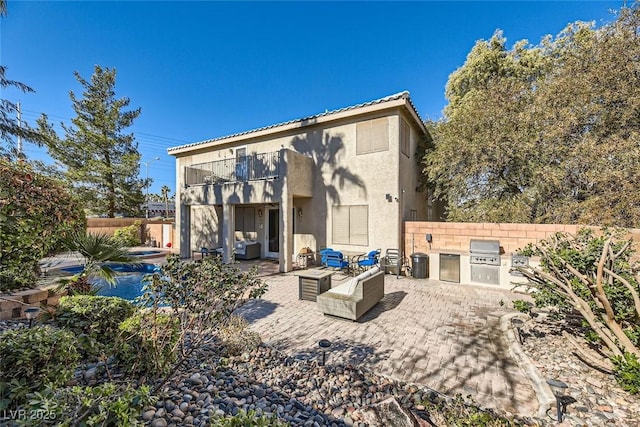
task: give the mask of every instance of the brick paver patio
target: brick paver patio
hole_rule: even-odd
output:
[[[317,344],[320,339],[328,339],[333,343],[327,357],[327,363],[340,361],[357,365],[363,364],[374,371],[400,380],[421,384],[448,394],[470,395],[482,406],[501,409],[521,415],[534,415],[539,403],[529,381],[510,355],[509,348],[500,328],[500,317],[512,311],[512,301],[523,297],[507,290],[403,277],[385,276],[385,298],[356,323],[325,316],[317,310],[315,302],[298,300],[298,277],[295,272],[263,277],[271,289],[259,300],[249,302],[240,310],[265,342],[295,357],[302,358],[318,357],[319,349]],[[334,275],[333,286],[338,285],[344,276]]]

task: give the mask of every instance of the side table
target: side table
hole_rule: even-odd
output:
[[[316,302],[318,295],[331,289],[331,276],[335,272],[324,270],[315,269],[313,270],[309,270],[299,274],[299,300],[306,300]]]

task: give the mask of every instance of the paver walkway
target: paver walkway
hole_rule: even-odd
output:
[[[482,406],[506,410],[512,413],[528,416],[534,415],[538,407],[538,401],[528,379],[510,356],[508,345],[500,328],[500,317],[512,311],[512,301],[523,297],[507,290],[401,277],[385,275],[385,297],[358,322],[346,321],[325,316],[317,310],[315,302],[298,300],[298,276],[294,273],[262,277],[269,285],[269,291],[259,300],[251,301],[240,310],[265,342],[295,357],[306,358],[319,356],[318,340],[329,339],[333,344],[327,355],[327,363],[338,362],[366,365],[375,372],[408,382],[418,383],[450,395],[470,395]],[[334,275],[333,286],[340,285],[340,275]]]

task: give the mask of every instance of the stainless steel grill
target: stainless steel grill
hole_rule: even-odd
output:
[[[517,253],[513,253],[511,257],[511,267],[510,274],[514,276],[523,276],[523,274],[513,268],[520,267],[527,267],[529,264],[529,256],[521,255]]]
[[[496,240],[481,240],[471,239],[470,245],[471,281],[492,284],[499,284],[499,267],[501,263],[500,248],[500,243]]]

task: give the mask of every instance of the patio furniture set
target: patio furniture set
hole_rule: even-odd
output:
[[[398,249],[388,249],[384,258],[380,259],[380,250],[374,250],[367,253],[345,253],[327,248],[320,251],[322,267],[304,272],[299,275],[299,298],[303,300],[314,301],[321,312],[326,315],[356,321],[384,297],[384,277],[387,272],[393,271],[398,275],[402,266],[402,258]],[[348,275],[355,274],[343,284],[332,288],[331,276],[339,271],[346,271]]]

